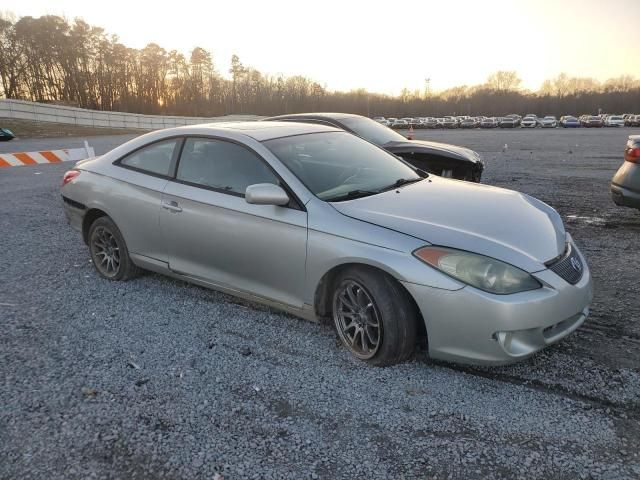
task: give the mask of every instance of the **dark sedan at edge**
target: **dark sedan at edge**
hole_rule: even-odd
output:
[[[369,118],[354,114],[334,113],[303,113],[299,114],[282,115],[265,119],[263,121],[290,121],[328,125],[339,128],[356,135],[400,157],[416,168],[445,177],[468,181],[479,182],[483,171],[484,165],[479,155],[472,150],[462,147],[436,142],[416,140],[409,140],[398,133]]]

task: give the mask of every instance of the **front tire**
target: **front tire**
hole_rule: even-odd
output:
[[[412,301],[396,280],[384,273],[365,267],[356,267],[343,271],[335,281],[332,302],[332,313],[337,332],[342,342],[355,357],[373,365],[380,366],[392,365],[407,360],[412,354],[415,348],[417,331],[417,311]]]
[[[104,278],[115,281],[126,281],[138,275],[141,270],[131,261],[125,241],[119,229],[109,217],[104,216],[95,220],[89,229],[88,242],[92,261],[98,273]]]

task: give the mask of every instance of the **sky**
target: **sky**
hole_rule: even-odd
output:
[[[237,54],[243,63],[268,74],[303,75],[312,78],[331,90],[363,89],[396,95],[403,88],[424,90],[428,78],[431,91],[440,91],[453,86],[481,84],[496,70],[516,70],[522,79],[524,88],[537,90],[543,81],[565,71],[568,75],[592,77],[601,80],[624,74],[640,75],[640,58],[635,37],[640,23],[640,0],[452,0],[440,1],[280,0],[201,1],[183,0],[178,2],[67,0],[22,0],[10,4],[10,11],[17,16],[55,14],[72,19],[78,17],[115,35],[127,46],[141,48],[153,41],[168,50],[175,49],[187,54],[196,46],[211,50],[217,70],[227,74],[232,54]]]

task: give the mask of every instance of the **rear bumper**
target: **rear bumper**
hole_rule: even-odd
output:
[[[78,202],[73,201],[67,197],[63,196],[63,206],[66,218],[69,224],[78,232],[82,233],[82,227],[84,218],[86,211],[86,206]]]
[[[619,206],[623,206],[640,209],[640,192],[635,191],[616,184],[612,183],[610,188],[612,199],[615,204]]]
[[[456,291],[443,290],[404,282],[404,286],[416,301],[424,319],[428,337],[429,354],[432,358],[463,363],[491,365],[509,364],[526,358],[575,331],[586,319],[589,312],[588,307],[592,299],[592,280],[585,261],[585,269],[581,280],[575,285],[571,285],[548,269],[534,274],[545,286],[537,290],[510,295],[492,295],[470,287],[466,287]]]

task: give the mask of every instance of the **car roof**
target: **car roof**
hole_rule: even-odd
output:
[[[190,130],[195,129],[200,130],[207,129],[214,133],[221,130],[232,131],[248,136],[258,141],[262,141],[284,137],[304,134],[335,131],[343,131],[336,128],[324,125],[310,124],[306,123],[247,121],[245,122],[223,122],[195,125],[180,127],[175,130]]]

